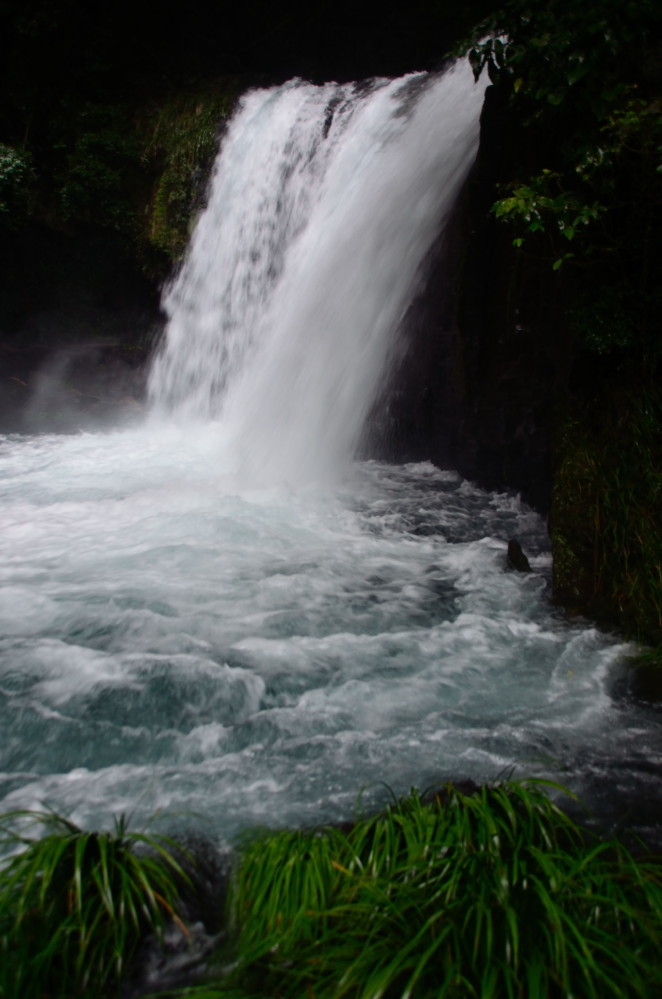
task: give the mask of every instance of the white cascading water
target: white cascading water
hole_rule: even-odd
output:
[[[296,81],[275,90],[249,92],[229,129],[216,166],[209,205],[195,232],[187,261],[164,301],[170,319],[164,344],[152,371],[150,390],[156,409],[186,417],[219,417],[235,463],[248,480],[269,482],[332,479],[353,455],[366,418],[388,366],[398,326],[409,303],[422,260],[440,230],[475,157],[484,85],[475,83],[468,63],[459,63],[442,76],[414,75],[404,79],[319,87]]]
[[[368,808],[398,793],[450,779],[490,780],[507,773],[555,778],[582,794],[608,818],[620,820],[631,804],[641,834],[659,834],[662,760],[660,714],[618,693],[627,646],[580,619],[569,621],[549,602],[550,559],[545,521],[512,495],[487,492],[427,463],[401,466],[350,460],[398,339],[398,328],[428,248],[440,229],[475,153],[482,93],[465,64],[440,77],[421,76],[357,85],[313,87],[299,82],[247,95],[226,133],[209,201],[182,269],[166,296],[170,322],[151,375],[152,414],[141,425],[95,434],[0,437],[0,810],[52,807],[86,826],[108,826],[122,812],[138,823],[163,808],[165,817],[226,843],[253,824],[298,824],[352,818],[359,794]],[[507,540],[518,536],[535,570],[527,574],[506,571]]]

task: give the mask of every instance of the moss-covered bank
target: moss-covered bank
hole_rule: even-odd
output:
[[[654,646],[662,642],[662,537],[660,525],[662,469],[662,341],[660,334],[662,247],[662,178],[658,159],[662,140],[662,71],[658,41],[662,11],[649,0],[591,0],[580,7],[561,0],[538,6],[524,0],[510,0],[476,32],[471,58],[476,71],[488,72],[494,86],[487,92],[480,155],[468,194],[467,227],[472,233],[464,252],[455,343],[459,360],[457,388],[461,433],[450,458],[466,473],[497,487],[512,487],[550,513],[555,595],[563,603]]]
[[[556,461],[551,522],[555,593],[562,602],[602,621],[617,621],[629,634],[649,643],[662,645],[662,421],[662,393],[658,379],[652,381],[642,376],[641,380],[617,386],[599,384],[589,400],[574,400],[559,418],[555,450]]]
[[[181,257],[187,245],[193,223],[203,204],[210,173],[222,129],[231,112],[238,95],[237,82],[223,79],[175,92],[138,115],[138,132],[141,142],[140,159],[150,180],[147,202],[144,207],[139,242],[145,266],[162,273]]]

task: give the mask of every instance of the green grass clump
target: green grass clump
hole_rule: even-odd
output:
[[[662,993],[659,947],[662,924],[662,869],[659,862],[636,860],[621,844],[592,839],[551,801],[540,784],[511,782],[466,795],[451,786],[431,801],[415,792],[374,818],[359,821],[351,830],[280,832],[256,839],[242,852],[231,892],[230,915],[236,936],[233,973],[204,988],[192,989],[187,995],[210,999],[226,996],[394,999],[453,997],[541,999],[557,996],[590,997],[655,996]]]
[[[173,920],[183,926],[176,911],[179,889],[190,880],[182,867],[183,853],[175,843],[160,835],[129,831],[123,817],[116,822],[113,832],[85,832],[63,817],[51,813],[19,811],[2,816],[2,845],[12,853],[0,872],[0,998],[9,999],[66,999],[114,996],[140,941],[151,932],[160,938],[166,925]]]
[[[549,783],[512,781],[466,793],[451,785],[431,797],[414,792],[377,815],[348,827],[266,833],[251,838],[238,853],[228,904],[228,928],[215,964],[199,985],[168,992],[171,999],[481,999],[619,999],[662,995],[659,949],[662,927],[662,860],[636,858],[617,841],[603,841],[582,829],[548,797]],[[128,832],[122,819],[113,833],[85,833],[66,820],[47,813],[15,813],[5,817],[5,845],[15,849],[0,874],[0,999],[110,999],[117,996],[137,946],[146,933],[159,935],[176,914],[178,891],[191,886],[181,866],[180,847],[162,837]],[[29,838],[16,830],[19,822],[39,824],[42,836]]]

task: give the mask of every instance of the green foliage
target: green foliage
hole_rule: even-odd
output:
[[[141,155],[142,163],[155,176],[144,233],[149,244],[172,260],[179,259],[186,248],[196,211],[200,206],[201,194],[217,149],[220,129],[230,113],[236,96],[232,87],[225,81],[194,90],[177,94],[157,107],[143,124],[144,143]]]
[[[562,176],[545,168],[539,175],[531,178],[527,184],[515,184],[508,197],[496,201],[493,206],[494,214],[501,220],[524,224],[529,233],[544,232],[552,222],[566,240],[571,241],[581,229],[597,219],[605,208],[596,201],[590,204],[582,202],[575,193],[564,190]],[[554,261],[553,269],[558,270],[565,260],[573,258],[574,253],[565,253]],[[520,235],[513,240],[514,246],[521,247],[525,239]]]
[[[660,201],[658,180],[662,155],[662,115],[659,92],[659,71],[651,54],[660,28],[660,7],[651,0],[589,0],[580,4],[557,0],[540,5],[527,0],[512,0],[476,29],[469,57],[476,77],[485,69],[494,83],[507,90],[529,132],[531,177],[505,185],[504,194],[493,207],[498,217],[518,225],[517,245],[521,245],[526,234],[550,230],[569,240],[594,230],[596,223],[619,202],[625,168],[637,176],[638,190],[633,193],[643,202]],[[591,238],[584,240],[586,250],[596,249]],[[557,269],[568,254],[557,256]],[[605,240],[604,228],[598,238]]]
[[[617,841],[602,842],[581,829],[547,796],[555,786],[539,781],[507,782],[466,794],[451,785],[427,798],[416,792],[346,830],[332,828],[254,835],[239,853],[229,903],[231,933],[219,957],[226,966],[198,985],[166,993],[188,999],[254,999],[314,996],[318,999],[434,999],[441,996],[532,999],[578,995],[591,999],[613,996],[654,997],[662,986],[658,956],[662,916],[662,866],[659,859],[636,859]],[[129,832],[121,819],[112,833],[87,833],[52,813],[15,812],[3,817],[4,847],[12,852],[0,874],[0,992],[3,999],[95,999],[117,995],[138,941],[147,933],[159,935],[176,914],[178,894],[186,884],[181,847],[164,837]]]
[[[615,103],[630,87],[621,74],[631,67],[624,65],[628,48],[640,41],[642,30],[649,32],[661,17],[655,0],[588,0],[581,4],[572,4],[565,0],[549,0],[543,5],[530,0],[510,0],[475,29],[474,36],[479,39],[471,48],[469,57],[476,76],[486,67],[492,82],[509,82],[514,94],[531,99],[531,116],[539,117],[545,104],[558,107],[568,101],[581,101],[597,119],[604,120],[611,112]]]
[[[361,820],[346,833],[333,829],[278,833],[256,839],[243,850],[233,884],[231,913],[236,935],[235,965],[228,975],[178,994],[194,999],[261,996],[371,999],[405,997],[512,997],[542,999],[553,996],[612,997],[657,995],[662,983],[658,959],[662,914],[662,872],[659,862],[637,861],[620,844],[595,840],[582,831],[546,796],[542,782],[510,782],[467,795],[450,786],[429,801],[416,792],[372,819]]]
[[[47,119],[26,125],[26,148],[0,143],[0,220],[17,226],[28,216],[57,227],[83,222],[116,231],[134,251],[145,269],[160,274],[184,253],[217,147],[220,129],[230,112],[236,96],[235,84],[215,81],[148,98],[124,99],[104,95],[92,98],[77,92],[58,94]],[[30,147],[31,128],[38,138]]]
[[[185,856],[179,846],[164,836],[129,831],[123,817],[117,821],[113,833],[85,832],[66,819],[49,812],[13,812],[1,817],[2,846],[12,853],[0,872],[0,995],[5,999],[64,999],[114,995],[140,940],[150,932],[160,936],[169,921],[181,922],[176,912],[179,889],[189,881],[180,863]],[[28,835],[35,828],[41,835]]]
[[[76,219],[96,222],[130,235],[134,233],[136,222],[136,207],[135,188],[138,182],[139,160],[139,142],[130,110],[122,104],[96,104],[88,102],[75,110],[75,130],[72,136],[63,121],[61,128],[61,137],[54,142],[53,149],[57,156],[55,171],[60,216],[64,220]]]
[[[6,216],[20,204],[25,203],[27,183],[30,174],[31,158],[29,153],[25,150],[16,148],[12,146],[0,143],[0,216]]]
[[[615,282],[600,288],[597,294],[595,289],[580,296],[570,315],[571,328],[579,342],[597,354],[606,355],[628,346],[635,341],[640,332],[638,308],[640,304],[623,283]]]

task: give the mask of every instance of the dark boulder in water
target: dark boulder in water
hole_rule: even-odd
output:
[[[507,557],[509,567],[520,572],[532,572],[531,567],[527,557],[524,553],[519,542],[515,539],[510,539],[508,543]]]
[[[636,698],[657,703],[662,703],[662,668],[656,665],[642,664],[636,666],[630,671],[628,687],[628,692]]]

